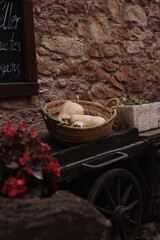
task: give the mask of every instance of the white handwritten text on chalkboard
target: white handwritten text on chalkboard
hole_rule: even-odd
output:
[[[22,21],[20,8],[17,8],[19,1],[15,0],[0,0],[0,57],[1,55],[0,62],[0,82],[19,81],[20,81],[19,78],[21,74],[21,71],[23,71],[23,60],[21,31],[22,31],[21,27],[21,23]]]
[[[4,77],[5,74],[9,73],[13,73],[13,76],[18,77],[20,74],[20,67],[19,63],[15,64],[17,63],[12,63],[8,64],[1,64],[0,67],[0,80],[3,76]]]
[[[18,25],[18,23],[21,18],[15,15],[12,16],[13,2],[9,2],[8,4],[5,0],[1,1],[0,2],[1,13],[0,18],[0,28],[3,28],[5,30],[16,30]]]
[[[11,38],[10,37],[9,41],[5,42],[0,41],[0,52],[3,51],[21,51],[21,47],[22,43],[20,42],[14,41],[14,37],[15,33],[13,31]]]

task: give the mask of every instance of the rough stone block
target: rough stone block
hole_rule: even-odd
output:
[[[83,239],[92,240],[109,240],[110,231],[112,226],[110,221],[106,218],[99,212],[86,200],[81,198],[74,195],[69,192],[61,191],[57,191],[52,197],[48,198],[17,199],[8,199],[0,196],[1,205],[4,206],[0,208],[0,239],[11,240],[47,240],[64,240],[68,239],[75,240],[85,240]]]
[[[134,128],[138,128],[139,132],[148,131],[146,130],[154,129],[160,127],[160,102],[154,102],[156,103],[151,103],[139,105],[124,105],[119,107],[116,121],[117,129],[123,129]]]

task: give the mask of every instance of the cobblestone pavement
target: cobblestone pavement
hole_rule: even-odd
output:
[[[151,223],[150,223],[146,225],[142,226],[142,228],[141,232],[138,237],[137,236],[135,240],[160,240],[160,234],[157,229],[154,222],[153,222]]]
[[[158,234],[155,238],[154,236],[154,240],[160,240],[160,234]]]

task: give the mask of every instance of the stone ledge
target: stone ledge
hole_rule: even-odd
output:
[[[117,128],[119,129],[138,128],[139,132],[147,131],[147,130],[159,128],[160,126],[160,102],[154,102],[156,103],[151,103],[139,105],[121,105],[118,110],[116,121]]]

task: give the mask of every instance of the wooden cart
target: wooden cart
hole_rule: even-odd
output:
[[[158,208],[160,196],[158,196],[160,183],[160,158],[159,154],[160,144],[160,129],[154,130],[139,134],[138,129],[131,129],[127,131],[115,133],[107,137],[88,143],[72,147],[66,147],[57,145],[54,143],[49,135],[43,136],[43,141],[47,141],[52,146],[53,154],[59,161],[61,165],[61,177],[58,182],[59,188],[71,191],[73,193],[88,200],[103,214],[112,221],[111,240],[133,240],[137,235],[142,221],[151,221],[151,217],[158,220],[160,216],[158,213]]]

